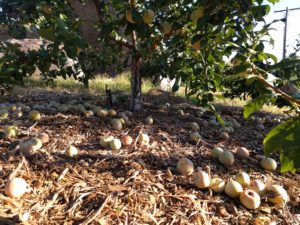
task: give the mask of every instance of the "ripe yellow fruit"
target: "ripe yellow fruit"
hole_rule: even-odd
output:
[[[138,142],[140,145],[148,145],[150,141],[150,137],[145,133],[142,133],[139,135]]]
[[[71,145],[67,147],[65,151],[65,155],[69,157],[73,157],[77,155],[78,153],[78,151],[76,147]]]
[[[121,149],[122,145],[121,141],[118,139],[114,139],[110,141],[110,148],[113,150],[117,150]]]
[[[268,201],[274,204],[278,204],[285,203],[289,201],[289,197],[288,194],[284,188],[278,185],[270,185],[266,187],[266,192]]]
[[[34,110],[30,112],[29,115],[29,120],[33,121],[37,121],[41,119],[41,114],[38,112],[40,111]]]
[[[20,133],[20,131],[18,127],[13,125],[9,126],[7,126],[4,131],[5,137],[8,138],[16,138]]]
[[[275,160],[274,159],[265,157],[266,158],[263,158],[260,162],[261,167],[266,170],[271,171],[275,171],[277,167],[277,164]]]
[[[40,133],[37,135],[37,139],[38,138],[43,142],[41,143],[45,143],[49,142],[49,135],[45,133]]]
[[[215,158],[218,158],[220,154],[224,152],[224,150],[223,149],[219,147],[216,147],[212,149],[211,152],[211,156]]]
[[[115,117],[117,114],[117,112],[115,110],[111,109],[108,111],[108,115],[111,117]]]
[[[258,180],[252,180],[249,185],[248,189],[252,190],[259,194],[263,194],[263,193],[265,189],[265,185],[262,181]]]
[[[143,17],[143,22],[146,24],[151,24],[153,23],[155,19],[155,15],[153,11],[150,9],[149,9],[145,11]]]
[[[244,147],[239,147],[236,151],[236,155],[240,157],[240,158],[244,158],[244,159],[248,158],[250,154],[248,150],[249,149],[247,149]]]
[[[204,14],[204,7],[200,7],[198,8],[191,13],[190,19],[191,19],[193,23],[197,23],[198,19],[202,18]]]
[[[221,153],[220,152],[218,159],[220,163],[226,166],[232,166],[234,163],[234,155],[229,151],[225,151]]]
[[[192,44],[192,48],[197,51],[200,51],[201,47],[201,43],[199,39],[198,41],[197,41]]]
[[[22,111],[17,109],[18,110],[15,110],[12,114],[13,117],[17,118],[21,118],[23,115]]]
[[[166,35],[170,33],[172,31],[172,27],[168,22],[164,22],[161,24],[162,32],[162,33]]]
[[[119,131],[122,130],[122,121],[119,119],[113,119],[111,123],[113,128],[114,129]]]
[[[199,143],[197,142],[201,141],[201,137],[199,133],[198,132],[194,132],[190,134],[190,140],[195,143]]]
[[[150,116],[149,116],[145,119],[145,123],[148,125],[154,124],[153,123],[153,118]]]
[[[259,207],[261,202],[259,194],[252,190],[245,190],[240,194],[239,198],[242,205],[248,209],[255,209]]]
[[[38,138],[37,137],[30,139],[28,142],[28,144],[32,146],[34,150],[37,150],[41,148],[42,146],[42,141]]]
[[[178,172],[182,175],[187,176],[192,174],[194,170],[193,164],[192,161],[187,158],[182,158],[177,162],[177,166],[176,167]]]
[[[100,145],[105,148],[109,147],[110,145],[110,141],[114,139],[114,137],[112,136],[109,136],[105,137],[100,137]]]
[[[100,108],[96,110],[96,115],[102,118],[104,118],[108,115],[108,111],[105,109],[100,109]]]
[[[130,10],[129,9],[126,13],[126,17],[127,21],[134,24],[135,22],[133,19],[132,15],[132,11]]]
[[[121,138],[122,145],[127,146],[131,145],[133,141],[132,137],[128,135],[126,135]]]
[[[13,178],[6,183],[5,188],[5,194],[10,197],[13,198],[19,198],[23,195],[24,195],[27,189],[27,184],[25,180],[21,178]]]
[[[239,195],[243,192],[243,187],[236,181],[231,180],[231,181],[228,182],[225,187],[225,192],[228,196],[232,198],[236,198],[240,196]]]
[[[199,171],[194,174],[193,179],[195,186],[199,188],[200,189],[208,188],[210,185],[211,181],[209,176],[206,172],[202,171]]]
[[[245,187],[244,188],[249,186],[250,182],[250,178],[248,174],[244,172],[239,172],[237,175],[236,173],[235,180],[238,182],[243,186],[241,187]]]
[[[225,181],[223,179],[219,178],[213,178],[211,181],[210,185],[210,189],[214,192],[216,193],[220,193],[224,191],[225,189]]]
[[[189,125],[190,129],[192,129],[194,131],[199,131],[200,129],[199,125],[195,122],[191,122]]]
[[[1,110],[0,113],[0,120],[8,118],[9,114],[8,111],[4,110]]]

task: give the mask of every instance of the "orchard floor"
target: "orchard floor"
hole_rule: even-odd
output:
[[[135,113],[130,117],[131,125],[126,125],[122,131],[114,131],[110,126],[109,119],[101,119],[97,117],[85,117],[77,113],[48,113],[42,110],[43,116],[39,123],[29,122],[27,113],[20,119],[8,119],[0,121],[1,132],[6,125],[16,124],[23,132],[18,139],[5,139],[2,134],[0,144],[0,224],[98,224],[103,225],[120,224],[258,224],[300,224],[300,174],[268,172],[261,169],[256,158],[263,154],[262,143],[263,137],[275,124],[268,124],[263,131],[257,131],[254,124],[242,119],[242,109],[225,106],[217,106],[218,110],[224,118],[236,118],[242,126],[231,135],[228,143],[217,139],[220,127],[209,125],[206,116],[197,117],[198,108],[182,100],[169,98],[171,109],[167,111],[158,111],[158,100],[165,99],[159,95],[148,94],[145,98],[144,112]],[[208,189],[200,190],[193,185],[192,177],[180,176],[176,170],[176,163],[180,157],[187,157],[193,161],[195,168],[199,167],[203,170],[209,172],[212,177],[216,176],[228,180],[241,170],[250,174],[251,179],[259,179],[267,183],[281,184],[288,192],[291,200],[286,205],[274,206],[263,197],[259,208],[255,210],[246,210],[237,199],[232,199],[223,194],[214,194]],[[217,160],[210,157],[209,153],[213,146],[221,146],[233,152],[240,146],[246,146],[251,152],[251,159],[244,160],[236,158],[234,166],[228,168],[220,164]],[[46,132],[50,137],[50,142],[44,145],[36,155],[26,158],[17,153],[14,157],[10,153],[20,142],[35,136],[41,132]],[[67,102],[74,98],[79,99],[79,95],[57,94],[49,92],[33,92],[27,95],[11,99],[11,103],[21,102],[29,106],[50,101]],[[12,199],[5,196],[4,191],[5,184],[10,174],[15,172],[16,176],[24,178],[30,186],[30,191],[20,199]],[[108,135],[119,137],[127,133],[134,137],[134,144],[117,151],[102,148],[99,144],[99,136]],[[186,127],[189,122],[198,122],[204,141],[196,145],[188,142],[190,130]],[[147,133],[151,138],[149,147],[140,147],[135,141],[140,131]],[[79,155],[70,159],[63,154],[64,150],[70,143],[79,148]],[[129,102],[123,102],[114,108],[118,111],[125,111]],[[144,125],[145,118],[151,115],[154,119],[154,125]],[[177,113],[178,107],[183,109],[186,114],[180,117]],[[96,97],[90,96],[86,101],[99,102]],[[255,115],[263,117],[266,115],[261,113]],[[270,115],[275,118],[280,115]],[[272,156],[278,160],[279,156]],[[100,106],[106,106],[100,102]]]

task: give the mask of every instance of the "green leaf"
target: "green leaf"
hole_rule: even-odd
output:
[[[244,106],[244,112],[243,112],[245,120],[246,118],[247,120],[249,116],[254,112],[262,108],[263,105],[267,103],[274,98],[274,95],[272,94],[263,94],[256,98],[251,101]]]
[[[274,152],[280,152],[281,172],[285,172],[289,171],[294,172],[300,169],[300,134],[299,136],[300,130],[300,117],[295,117],[297,118],[292,118],[277,126],[270,131],[263,141],[264,145],[264,151],[266,155],[268,155]]]

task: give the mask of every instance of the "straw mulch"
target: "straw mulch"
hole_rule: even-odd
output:
[[[44,113],[43,119],[36,124],[27,120],[27,113],[23,118],[0,121],[1,131],[5,125],[16,124],[22,131],[22,135],[17,139],[0,139],[0,224],[98,224],[102,225],[111,224],[245,224],[299,224],[300,204],[300,175],[288,173],[284,174],[267,172],[261,169],[255,157],[262,154],[262,138],[271,129],[272,125],[267,126],[264,131],[256,131],[255,125],[243,120],[241,110],[224,107],[219,107],[219,111],[227,118],[234,117],[241,123],[242,127],[236,130],[227,143],[218,139],[219,128],[208,124],[205,116],[201,118],[197,117],[197,108],[187,104],[182,105],[187,115],[178,116],[174,104],[169,111],[159,111],[156,105],[150,104],[151,96],[146,96],[145,101],[145,110],[140,113],[134,113],[130,120],[132,125],[127,125],[121,132],[112,130],[109,121],[94,117],[88,118],[76,113]],[[287,205],[275,206],[269,203],[263,197],[261,206],[256,210],[246,210],[237,199],[232,199],[223,194],[213,194],[209,189],[199,190],[193,185],[192,177],[180,176],[176,170],[176,163],[180,157],[187,157],[193,161],[195,168],[199,167],[203,170],[209,172],[212,177],[217,176],[227,180],[234,177],[236,173],[243,170],[249,173],[252,179],[260,179],[266,183],[275,183],[284,186],[290,195],[290,201]],[[102,148],[99,144],[99,136],[110,135],[120,137],[126,133],[130,134],[135,140],[140,132],[148,133],[151,139],[149,147],[141,147],[135,142],[130,146],[117,151]],[[246,146],[251,152],[251,160],[242,160],[237,158],[233,167],[227,168],[208,155],[213,146],[221,146],[234,152],[238,146]],[[40,132],[46,132],[50,137],[50,141],[35,155],[26,158],[18,153],[14,156],[10,154],[20,141],[36,136]],[[15,176],[24,178],[30,186],[29,191],[20,199],[12,199],[5,196],[4,192],[5,182],[13,172]],[[59,101],[62,96],[51,93],[25,96],[13,101],[22,102],[30,106],[38,102],[45,102],[55,99]],[[196,145],[188,141],[190,131],[186,125],[193,121],[199,123],[204,141]],[[64,149],[71,144],[79,148],[79,156],[70,159],[64,155]],[[153,125],[144,125],[144,119],[151,114],[155,121]],[[115,108],[118,112],[124,110],[127,102]],[[70,98],[76,98],[73,94]],[[64,101],[68,101],[64,95]]]

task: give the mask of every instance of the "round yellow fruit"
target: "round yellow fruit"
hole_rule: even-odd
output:
[[[122,121],[119,119],[113,119],[111,123],[113,128],[114,129],[119,131],[122,130]]]
[[[27,188],[27,184],[25,180],[21,178],[13,178],[6,183],[5,188],[5,194],[10,197],[13,198],[19,198],[26,193]]]
[[[111,117],[115,117],[117,114],[117,112],[115,110],[111,109],[108,111],[108,115]]]
[[[133,19],[132,15],[132,11],[130,10],[129,9],[126,13],[126,17],[127,21],[134,24],[135,22]]]
[[[155,19],[155,15],[153,11],[150,9],[149,9],[145,11],[142,20],[143,18],[143,22],[146,24],[151,24],[153,23]]]
[[[210,189],[214,192],[216,193],[220,193],[224,191],[225,189],[225,181],[223,179],[219,178],[213,178],[211,181],[210,185]]]
[[[1,110],[0,113],[0,120],[3,119],[4,119],[8,118],[9,114],[8,111],[4,110]]]
[[[110,145],[110,141],[114,139],[114,137],[112,136],[109,136],[105,137],[100,137],[100,145],[105,148],[109,147]]]
[[[211,152],[211,156],[215,158],[218,158],[220,154],[224,152],[224,150],[223,149],[219,147],[216,147],[212,149]]]
[[[244,188],[249,186],[250,184],[250,178],[248,174],[244,172],[239,172],[237,175],[236,173],[235,180],[238,182],[243,186],[241,187],[245,187]]]
[[[288,194],[284,188],[278,185],[270,185],[266,187],[266,193],[268,197],[267,196],[268,201],[274,204],[278,204],[285,203],[289,201],[289,197]]]
[[[30,139],[28,142],[28,144],[32,146],[34,150],[37,150],[41,148],[42,146],[42,141],[38,138],[37,137]]]
[[[198,19],[202,18],[204,14],[204,7],[200,7],[196,9],[191,13],[190,19],[191,19],[193,23],[197,23]]]
[[[240,158],[244,158],[244,159],[248,158],[250,154],[247,148],[243,147],[239,147],[236,151],[236,155],[240,157]]]
[[[189,125],[190,129],[192,129],[194,131],[199,131],[200,129],[199,125],[195,122],[191,122]]]
[[[226,132],[221,132],[219,136],[220,139],[224,141],[228,141],[229,139],[229,134]]]
[[[265,157],[266,158],[263,158],[260,162],[261,167],[266,170],[271,171],[275,171],[277,167],[277,164],[275,160],[274,159]]]
[[[122,145],[127,146],[131,145],[133,141],[132,137],[128,135],[126,135],[121,138]]]
[[[110,148],[113,150],[117,150],[121,149],[122,145],[121,141],[118,139],[114,139],[110,141]]]
[[[234,159],[234,155],[229,151],[225,151],[221,153],[220,152],[218,159],[220,163],[226,166],[231,166],[233,165],[235,160]]]
[[[240,196],[239,195],[243,192],[243,187],[236,181],[231,180],[231,181],[228,182],[225,187],[225,192],[228,196],[232,198],[236,198]]]
[[[138,142],[140,145],[148,145],[150,141],[150,136],[149,138],[148,134],[144,133],[142,133],[139,135]]]
[[[41,143],[45,143],[49,142],[49,135],[45,133],[40,133],[37,135],[37,139],[38,138],[43,142]]]
[[[199,188],[200,189],[208,188],[210,185],[211,181],[209,176],[206,172],[202,171],[199,171],[194,174],[193,179],[195,186]]]
[[[19,128],[17,126],[11,125],[12,126],[7,126],[4,131],[5,137],[8,138],[16,138],[20,133]]]
[[[240,194],[239,198],[242,205],[248,209],[255,209],[259,207],[261,202],[259,194],[252,190],[245,190]]]
[[[41,119],[41,114],[38,112],[40,111],[34,110],[30,112],[29,115],[29,120],[33,121],[37,121]]]
[[[78,151],[76,147],[71,145],[67,147],[65,151],[65,155],[69,157],[73,157],[77,155],[78,153]]]
[[[197,142],[201,141],[201,136],[198,132],[194,132],[190,134],[190,140],[195,143],[199,143]]]
[[[172,31],[172,27],[168,22],[164,22],[161,24],[162,32],[162,33],[166,35],[170,33]]]
[[[108,111],[106,109],[102,109],[98,108],[96,111],[96,115],[102,118],[104,118],[108,115]]]
[[[192,161],[187,158],[181,158],[177,163],[177,171],[182,175],[187,176],[192,174],[194,170],[193,164]]]
[[[145,119],[145,123],[148,125],[154,124],[153,123],[153,118],[150,116],[149,116]]]
[[[258,180],[254,180],[250,181],[250,183],[248,189],[252,190],[259,194],[263,194],[263,193],[265,189],[265,185],[262,181]]]
[[[192,48],[197,51],[200,51],[201,47],[201,43],[199,39],[198,41],[197,41],[192,44]]]

